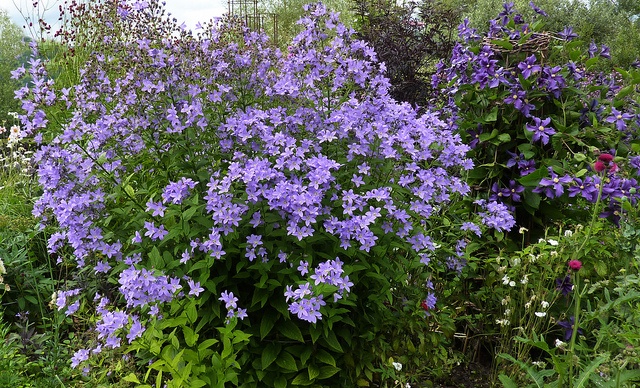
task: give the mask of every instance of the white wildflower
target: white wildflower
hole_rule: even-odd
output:
[[[556,348],[559,348],[564,349],[564,347],[568,344],[558,339],[556,339],[554,344]]]
[[[546,365],[547,364],[543,361],[536,361],[532,362],[533,365],[540,368],[544,368]]]
[[[524,285],[528,283],[528,277],[529,275],[527,274],[525,276],[524,274],[523,280],[522,278],[520,282],[522,282],[520,283]]]
[[[510,325],[510,321],[506,319],[497,319],[495,323],[501,326],[506,326]]]
[[[519,232],[520,234],[524,234],[527,230],[528,232],[528,229],[524,227],[520,227]]]
[[[509,316],[511,313],[511,309],[506,309],[504,313],[504,316]]]
[[[4,265],[4,263],[2,259],[0,259],[0,275],[6,274],[6,269]]]
[[[567,230],[564,232],[564,236],[567,237],[571,237],[573,235],[573,231],[569,230]]]
[[[545,312],[535,312],[534,314],[538,317],[544,317],[548,314]]]
[[[504,285],[508,285],[510,281],[510,278],[506,275],[504,275],[504,277],[502,279]]]
[[[558,241],[557,240],[549,239],[547,241],[550,245],[555,246],[559,245],[558,244]]]
[[[401,371],[403,366],[401,363],[397,362],[393,362],[392,364],[394,368],[398,371]]]
[[[516,267],[517,266],[521,263],[521,259],[517,257],[516,258],[512,258],[511,263],[512,267]]]
[[[542,302],[541,300],[541,306],[543,309],[547,309],[549,306],[550,305],[549,302],[543,300]]]

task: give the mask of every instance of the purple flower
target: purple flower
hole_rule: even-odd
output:
[[[571,283],[571,279],[569,275],[568,275],[563,278],[560,278],[556,279],[556,290],[560,291],[563,295],[563,296],[567,296],[573,289],[573,284]]]
[[[565,27],[563,31],[559,33],[558,34],[559,37],[567,41],[571,41],[579,36],[574,32],[572,28],[567,26],[568,27]]]
[[[552,167],[547,167],[551,178],[542,178],[538,185],[532,192],[539,193],[543,193],[549,198],[553,198],[560,197],[564,192],[564,186],[569,184],[573,182],[573,179],[568,175],[560,177],[554,172]]]
[[[190,289],[188,295],[192,295],[196,297],[199,296],[200,293],[204,291],[204,288],[201,287],[200,282],[195,282],[191,279],[190,278],[187,282],[189,286]]]
[[[573,331],[575,327],[574,316],[572,316],[566,321],[558,321],[557,324],[562,327],[565,331],[565,336],[564,334],[565,341],[567,341],[571,339],[573,334]],[[579,334],[583,333],[581,329],[579,327],[577,330]]]
[[[87,349],[81,349],[77,351],[76,351],[72,357],[71,360],[71,366],[72,368],[76,368],[78,367],[80,363],[87,360],[89,356],[89,350]]]
[[[627,113],[623,113],[612,107],[611,110],[611,115],[604,120],[608,122],[616,124],[616,128],[620,131],[626,130],[627,126],[626,121],[632,119],[634,115]]]
[[[536,13],[541,15],[547,17],[548,15],[545,11],[536,6],[533,1],[530,1],[529,4],[530,6]]]
[[[532,54],[523,61],[518,64],[518,68],[519,68],[522,74],[525,79],[529,78],[532,74],[540,72],[542,69],[540,65],[535,65],[536,59],[535,54]]]
[[[543,120],[537,117],[534,117],[534,124],[527,124],[526,127],[527,130],[533,132],[532,141],[541,141],[543,145],[548,144],[549,140],[549,136],[553,135],[557,132],[551,127],[547,127],[550,123],[551,119],[547,118]]]

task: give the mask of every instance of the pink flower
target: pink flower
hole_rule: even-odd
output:
[[[606,168],[606,167],[603,161],[599,160],[595,162],[594,166],[594,170],[597,172],[601,172],[605,170]]]
[[[577,271],[581,268],[582,264],[579,260],[570,260],[568,264],[569,268],[575,271]]]
[[[598,160],[604,163],[608,163],[612,161],[615,158],[610,154],[606,153],[602,153],[604,154],[599,155]]]

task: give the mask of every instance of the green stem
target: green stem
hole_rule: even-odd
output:
[[[569,355],[571,358],[569,361],[569,387],[572,388],[573,386],[573,371],[575,355],[575,344],[579,328],[579,320],[581,301],[581,294],[579,286],[579,275],[577,271],[575,272],[574,291],[575,296],[574,301],[574,315],[571,339],[569,349]]]
[[[587,235],[580,246],[578,250],[574,253],[574,257],[580,252],[581,252],[584,246],[591,236],[592,231],[598,212],[599,205],[602,197],[602,193],[604,184],[604,180],[605,174],[602,174],[600,180],[598,194],[597,199],[595,203],[590,224],[587,231]]]

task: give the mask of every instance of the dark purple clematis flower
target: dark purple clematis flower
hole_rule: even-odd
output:
[[[548,15],[545,11],[536,6],[533,1],[530,1],[529,4],[533,11],[543,16],[547,17]]]
[[[522,73],[523,77],[526,79],[533,74],[541,71],[541,66],[535,64],[536,58],[534,54],[526,58],[525,61],[518,63],[518,67]]]
[[[525,188],[524,186],[517,184],[515,180],[510,180],[508,189],[511,197],[514,202],[521,202],[521,194],[524,192]]]
[[[567,41],[570,41],[578,37],[578,36],[573,30],[571,27],[565,27],[563,31],[559,33],[558,34],[559,37]]]
[[[542,120],[540,118],[534,117],[534,124],[527,124],[525,128],[533,133],[532,141],[541,141],[543,145],[548,144],[549,140],[549,136],[553,135],[556,133],[554,129],[549,126],[551,119],[549,118]]]
[[[543,193],[549,198],[553,198],[560,197],[564,192],[564,186],[569,184],[573,182],[573,179],[568,175],[560,177],[553,171],[552,167],[549,167],[548,170],[551,176],[551,179],[544,178],[539,182],[538,186],[532,191],[538,193]]]
[[[575,323],[574,322],[574,317],[572,316],[566,321],[558,321],[557,324],[565,329],[565,341],[567,341],[571,339],[573,332]],[[579,327],[577,330],[579,334],[583,333],[581,329]]]
[[[566,295],[570,294],[573,289],[573,284],[571,283],[571,279],[569,275],[568,275],[563,278],[557,278],[556,281],[556,290],[560,291],[563,295],[564,296],[568,296]]]

